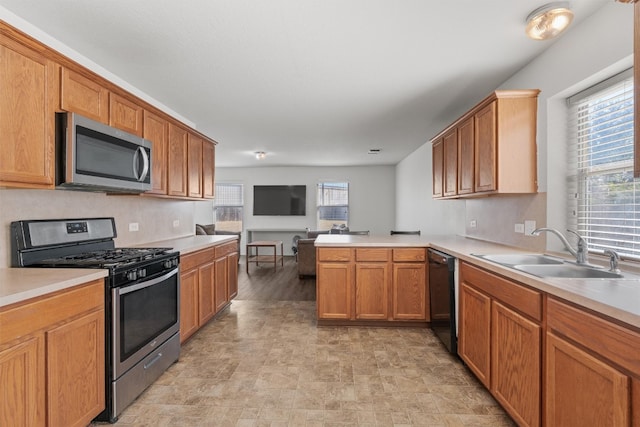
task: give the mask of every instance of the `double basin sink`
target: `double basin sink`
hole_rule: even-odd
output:
[[[542,254],[491,254],[487,255],[474,255],[476,256],[522,272],[527,273],[544,278],[572,278],[595,279],[607,279],[624,278],[622,274],[616,272],[608,271],[600,267],[588,265],[578,265],[555,257]]]

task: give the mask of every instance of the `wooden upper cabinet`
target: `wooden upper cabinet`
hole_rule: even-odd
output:
[[[133,101],[111,92],[109,100],[109,124],[112,126],[129,133],[139,136],[143,136],[143,108],[138,104]]]
[[[60,106],[62,110],[77,113],[94,120],[105,124],[109,124],[109,90],[95,81],[76,72],[63,67],[61,70],[61,81]]]
[[[461,123],[458,128],[458,194],[469,194],[475,192],[475,164],[474,141],[474,122],[473,118],[469,118]]]
[[[537,150],[536,145],[537,99],[539,90],[500,90],[494,92],[432,139],[434,187],[433,198],[469,197],[478,195],[499,194],[528,194],[537,192]],[[454,151],[453,146],[449,150],[438,146],[446,138],[457,131],[457,159],[452,158]],[[445,188],[441,194],[435,186],[442,182]],[[441,156],[444,162],[443,168],[436,163]],[[454,181],[458,182],[455,193],[451,187]],[[458,163],[454,174],[452,164]]]
[[[53,188],[55,177],[55,163],[54,159],[55,143],[55,113],[58,88],[56,77],[56,65],[45,57],[23,45],[5,37],[0,37],[0,65],[2,76],[0,80],[0,132],[2,139],[0,146],[0,185],[12,187]]]
[[[193,134],[189,133],[188,138],[188,148],[187,152],[188,164],[188,196],[202,198],[202,170],[203,148],[203,139],[200,137]]]
[[[443,159],[444,170],[443,174],[444,180],[443,196],[453,196],[457,194],[458,180],[458,133],[456,127],[443,136],[444,161]]]
[[[145,110],[143,124],[143,137],[152,143],[152,189],[147,193],[167,195],[167,162],[168,140],[168,122],[161,117]]]
[[[432,170],[433,184],[432,193],[434,198],[441,197],[443,196],[443,183],[444,161],[444,148],[443,139],[441,138],[433,142],[432,151]]]
[[[168,195],[173,196],[187,196],[187,148],[188,134],[187,130],[172,123],[169,123],[169,143],[167,167],[168,175],[167,181],[168,185],[167,190]]]
[[[496,162],[496,102],[494,101],[475,114],[474,118],[475,130],[475,162],[474,166],[475,172],[475,192],[489,191],[493,191],[497,189]]]
[[[204,198],[214,198],[215,192],[215,144],[205,140],[203,143],[202,162],[202,177],[203,181],[202,185],[203,195]]]

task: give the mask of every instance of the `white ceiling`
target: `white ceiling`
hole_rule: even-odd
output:
[[[324,165],[329,166],[396,164],[486,95],[553,43],[529,40],[523,32],[526,15],[547,1],[517,0],[269,0],[0,0],[0,5],[193,122],[197,129],[218,141],[216,166]],[[611,0],[573,0],[574,26]],[[258,162],[252,154],[256,151],[267,151],[267,158]],[[370,148],[382,150],[378,155],[366,154]]]

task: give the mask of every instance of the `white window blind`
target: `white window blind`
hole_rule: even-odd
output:
[[[335,224],[343,224],[348,227],[349,199],[348,183],[342,182],[320,182],[317,187],[318,224],[317,228],[321,230],[329,229]]]
[[[243,184],[225,183],[216,183],[215,188],[214,210],[215,214],[216,229],[230,231],[242,231],[243,209]]]
[[[600,253],[606,249],[612,249],[627,257],[640,259],[640,181],[633,178],[634,131],[633,124],[633,81],[632,70],[628,70],[578,94],[568,99],[569,109],[568,196],[569,216],[569,227],[578,231],[587,241],[590,251]]]

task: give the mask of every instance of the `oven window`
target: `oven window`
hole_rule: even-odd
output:
[[[174,275],[162,282],[133,292],[120,295],[120,317],[121,343],[120,362],[124,360],[151,341],[160,334],[178,322],[178,275]]]

